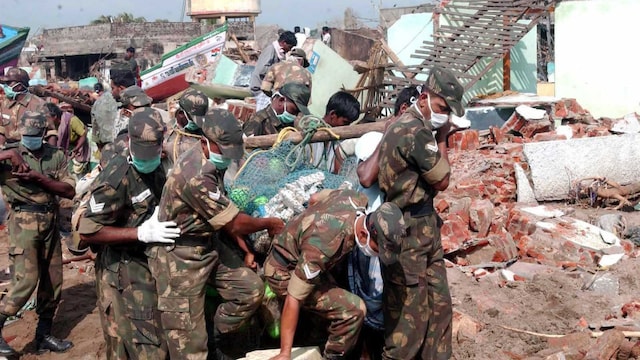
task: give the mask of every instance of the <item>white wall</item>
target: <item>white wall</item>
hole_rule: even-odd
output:
[[[555,96],[576,98],[583,107],[591,112],[594,117],[620,117],[637,109],[640,101],[640,78],[639,61],[637,53],[637,36],[638,32],[637,17],[640,12],[640,0],[593,0],[589,1],[564,1],[559,4],[555,12]]]

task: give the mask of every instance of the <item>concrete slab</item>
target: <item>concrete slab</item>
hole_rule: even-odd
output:
[[[567,199],[571,186],[571,182],[590,177],[603,177],[624,184],[640,179],[640,167],[632,165],[640,163],[640,134],[626,134],[619,136],[610,136],[574,139],[558,141],[549,141],[523,144],[523,153],[531,170],[531,177],[535,196],[538,201],[559,200]]]
[[[291,360],[323,360],[322,356],[318,347],[303,347],[299,348],[293,347],[291,354]],[[267,360],[279,354],[280,350],[278,349],[269,349],[267,350],[258,350],[247,353],[246,357],[238,360]]]

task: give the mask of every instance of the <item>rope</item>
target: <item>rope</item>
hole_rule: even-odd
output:
[[[178,135],[176,137],[174,141],[173,148],[173,152],[172,156],[173,158],[173,162],[176,164],[178,156],[179,158],[177,149],[179,140],[181,136],[185,136],[189,137],[200,138],[201,136],[199,135],[188,133],[180,129],[176,128],[173,130],[176,131]]]
[[[297,126],[302,129],[303,133],[302,141],[294,146],[286,157],[285,160],[285,164],[291,169],[296,168],[302,160],[304,153],[304,149],[310,141],[314,134],[318,131],[327,131],[334,139],[339,139],[339,136],[333,132],[328,124],[322,119],[313,115],[309,115],[302,117]]]

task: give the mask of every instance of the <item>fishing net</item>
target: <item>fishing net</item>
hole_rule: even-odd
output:
[[[268,150],[258,150],[251,153],[232,181],[226,184],[226,189],[229,197],[241,211],[256,217],[278,217],[286,222],[304,210],[311,195],[323,189],[354,188],[356,183],[352,178],[355,171],[350,162],[346,162],[348,168],[339,174],[333,174],[327,170],[313,167],[309,152],[305,148],[315,131],[330,131],[327,125],[321,120],[312,116],[306,116],[301,121],[299,126],[303,128],[303,141],[295,145],[291,141],[283,140],[289,132],[298,130],[287,128],[280,133],[275,145]],[[249,243],[257,253],[265,254],[269,248],[271,240],[265,230],[252,235]]]

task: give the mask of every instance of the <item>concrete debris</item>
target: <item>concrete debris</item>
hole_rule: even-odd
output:
[[[520,164],[516,163],[514,165],[517,189],[517,202],[520,204],[538,204],[532,187],[526,173]]]
[[[624,118],[619,120],[615,122],[611,129],[611,132],[616,133],[627,133],[627,134],[640,132],[640,122],[638,121],[637,114],[632,113],[624,116]]]
[[[300,348],[293,347],[291,353],[291,360],[322,360],[323,358],[318,347],[298,347]],[[279,349],[269,349],[267,350],[258,350],[247,353],[245,357],[238,360],[267,360],[273,357],[278,355],[280,351]]]
[[[540,120],[544,119],[547,114],[545,110],[541,109],[537,109],[527,105],[520,105],[516,107],[515,111],[526,120]]]

